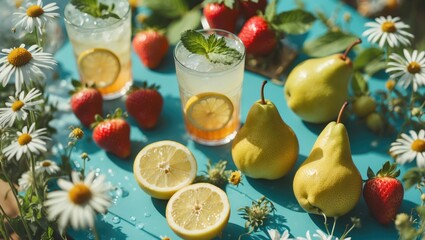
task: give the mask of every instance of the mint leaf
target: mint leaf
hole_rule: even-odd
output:
[[[115,6],[113,3],[111,6],[105,5],[107,4],[100,3],[99,4],[97,0],[71,0],[71,4],[75,6],[75,8],[82,12],[86,13],[96,18],[100,18],[105,19],[110,17],[118,19],[120,18],[117,14],[113,13],[113,11]]]
[[[302,34],[309,30],[313,24],[316,19],[317,18],[310,13],[300,9],[289,11],[281,13],[277,16],[272,24],[274,29],[278,30],[280,32],[284,32],[290,34]]]
[[[381,49],[377,48],[368,48],[362,51],[358,54],[353,62],[353,68],[356,70],[361,70],[368,66],[371,62],[376,60],[380,61],[383,60],[384,54],[384,53]]]
[[[362,73],[358,71],[355,71],[351,82],[351,86],[354,93],[354,95],[359,96],[366,95],[368,92],[369,91],[368,84],[365,79]]]
[[[186,49],[192,53],[205,56],[210,62],[215,63],[221,63],[227,65],[229,65],[238,60],[242,59],[242,54],[235,49],[227,46],[224,37],[219,37],[215,34],[211,34],[208,38],[205,38],[203,34],[194,30],[186,30],[181,36],[181,40],[183,45]]]
[[[186,13],[180,18],[173,21],[169,24],[168,24],[166,32],[167,37],[171,44],[175,45],[180,39],[182,32],[189,29],[197,29],[201,21],[201,13],[198,9],[194,9]]]

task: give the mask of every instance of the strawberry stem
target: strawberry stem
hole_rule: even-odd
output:
[[[343,113],[345,109],[349,103],[346,101],[341,108],[339,114],[338,113],[337,123],[340,123],[342,116]]]
[[[264,96],[264,88],[267,83],[267,80],[264,80],[262,84],[261,91],[261,104],[265,105],[266,103]]]
[[[351,44],[345,51],[343,55],[341,57],[342,60],[346,60],[348,54],[354,46],[358,45],[358,44],[362,43],[362,40],[359,38]]]

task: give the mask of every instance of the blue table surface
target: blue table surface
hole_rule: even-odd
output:
[[[193,152],[198,164],[198,173],[205,170],[208,159],[216,162],[222,159],[228,160],[230,169],[236,169],[232,161],[231,152],[231,144],[217,147],[209,147],[198,144],[189,139],[185,132],[172,53],[172,46],[159,70],[150,70],[142,65],[138,57],[132,51],[132,69],[135,82],[146,81],[162,85],[160,91],[164,99],[164,106],[158,126],[152,131],[142,131],[132,118],[127,119],[131,126],[131,137],[132,149],[131,160],[125,161],[106,153],[94,144],[91,138],[91,130],[85,129],[87,138],[78,144],[73,158],[78,166],[80,153],[88,152],[92,160],[88,162],[88,168],[107,176],[107,180],[121,190],[115,193],[118,197],[106,215],[99,217],[97,227],[102,239],[160,239],[161,235],[179,239],[167,225],[165,217],[166,201],[154,199],[141,190],[134,179],[132,169],[134,156],[146,145],[153,142],[167,139],[177,141],[185,145]],[[314,232],[318,229],[324,230],[323,217],[308,214],[300,208],[293,194],[292,182],[295,172],[308,155],[318,135],[325,125],[316,125],[305,123],[288,108],[283,95],[283,86],[268,84],[265,91],[266,97],[274,102],[285,122],[296,132],[300,145],[299,159],[289,175],[274,181],[243,178],[243,184],[238,187],[229,186],[225,189],[230,200],[231,212],[229,222],[222,235],[222,239],[235,239],[244,232],[244,221],[238,214],[238,209],[247,205],[264,195],[273,202],[277,210],[272,222],[267,228],[277,228],[281,233],[287,228],[293,237],[305,236],[307,230]],[[390,144],[395,138],[381,137],[370,132],[360,120],[351,120],[345,123],[350,138],[353,160],[365,180],[368,166],[375,170],[379,169],[384,162],[391,159],[387,152]],[[70,78],[78,78],[75,60],[70,43],[66,39],[64,45],[55,53],[62,80],[50,82],[48,89],[53,98],[58,100],[61,111],[53,124],[59,131],[55,138],[57,143],[66,144],[67,126],[78,125],[78,121],[69,109],[69,97],[66,93],[70,87]],[[339,219],[336,228],[336,237],[341,235],[353,215],[362,219],[362,228],[353,230],[349,235],[354,239],[397,239],[398,235],[393,224],[382,226],[371,217],[362,198],[354,209],[345,216]],[[368,21],[348,6],[336,0],[304,0],[306,9],[312,12],[319,10],[330,16],[335,15],[338,23],[342,23],[342,17],[345,12],[352,14],[352,21],[346,26],[359,37],[364,29],[364,23]],[[259,88],[264,77],[251,72],[245,71],[243,87],[241,116],[243,122],[251,106],[259,97]],[[419,203],[419,194],[415,189],[407,190],[400,210],[409,214],[411,209]],[[317,21],[306,36],[305,41],[316,37],[327,29]],[[123,99],[104,102],[105,113],[114,109],[118,106],[124,107]],[[371,90],[384,88],[385,76],[381,78],[373,78],[369,81]],[[295,9],[295,1],[281,1],[278,7],[279,11]],[[70,231],[71,236],[77,239],[85,239],[94,237],[89,232],[83,231],[78,232]],[[267,231],[260,231],[242,239],[268,239]],[[303,46],[299,38],[288,37],[288,41],[298,46]],[[308,56],[299,54],[290,69]],[[402,175],[412,165],[401,167]]]

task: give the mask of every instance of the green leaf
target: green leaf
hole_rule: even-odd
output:
[[[383,61],[384,53],[381,49],[375,48],[368,48],[362,51],[358,54],[353,62],[353,67],[355,70],[359,70],[363,69],[367,66],[373,61],[377,60],[381,61],[382,59]]]
[[[296,9],[291,11],[283,12],[277,16],[272,24],[274,29],[279,30],[277,31],[284,32],[290,34],[302,34],[309,30],[317,18],[310,13],[306,11],[300,9]]]
[[[277,0],[271,0],[267,5],[266,7],[264,17],[265,15],[265,20],[268,22],[273,22],[274,19],[276,15],[277,4]]]
[[[376,60],[369,62],[370,63],[366,65],[364,71],[370,76],[371,76],[380,71],[386,69],[387,65],[385,61],[380,60],[376,59]]]
[[[190,11],[183,15],[183,17],[175,21],[170,24],[169,25],[166,32],[167,37],[171,45],[172,44],[176,44],[180,39],[182,32],[191,29],[195,29],[199,26],[201,17],[201,12],[195,9]]]
[[[89,14],[94,17],[99,18],[105,19],[110,17],[119,19],[120,17],[116,14],[112,12],[114,9],[114,3],[110,6],[107,5],[103,3],[98,3],[98,1],[96,0],[71,0],[71,4],[75,6],[79,11]]]
[[[165,17],[170,18],[177,18],[184,15],[188,10],[188,6],[186,1],[184,0],[169,0],[165,1],[151,0],[144,0],[143,2],[146,7],[155,12]]]
[[[227,65],[229,65],[238,60],[242,59],[242,54],[235,49],[227,46],[224,38],[218,37],[214,34],[209,35],[208,39],[205,38],[204,35],[194,30],[187,30],[181,35],[181,40],[185,48],[192,53],[202,55],[206,57],[210,62],[215,63],[221,63]]]
[[[354,93],[354,95],[359,96],[365,95],[367,94],[369,90],[368,88],[368,84],[364,77],[362,73],[358,71],[355,71],[353,75],[353,78],[351,82],[351,87]]]
[[[406,190],[416,185],[421,183],[423,180],[424,174],[425,176],[424,172],[422,172],[420,168],[411,168],[405,173],[402,179],[402,180],[405,185]]]
[[[352,34],[341,32],[328,32],[316,39],[310,41],[305,44],[303,49],[304,53],[313,57],[323,57],[332,54],[344,51],[351,43],[358,39],[358,37]]]
[[[373,171],[370,167],[368,167],[367,172],[368,179],[371,179],[375,177],[375,173]]]

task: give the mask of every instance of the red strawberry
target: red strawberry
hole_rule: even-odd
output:
[[[144,65],[152,69],[157,68],[167,53],[168,52],[169,44],[168,40],[163,34],[155,30],[151,29],[149,30],[145,30],[137,33],[134,37],[132,43],[133,47],[135,51],[138,55]]]
[[[258,56],[266,55],[272,52],[276,47],[278,42],[276,34],[272,28],[270,27],[268,23],[263,16],[254,16],[249,19],[243,26],[239,34],[238,35],[244,44],[246,49],[246,53]]]
[[[396,170],[396,165],[386,162],[381,170],[379,170],[375,176],[374,172],[368,167],[368,179],[364,185],[363,194],[365,200],[373,216],[382,224],[387,224],[393,221],[402,202],[404,194],[404,190],[400,181],[396,177],[400,175],[400,170]]]
[[[146,129],[150,129],[155,127],[158,121],[163,105],[163,99],[161,95],[158,91],[159,85],[151,84],[153,85],[147,86],[147,82],[143,82],[143,86],[140,88],[134,86],[129,93],[126,100],[126,108],[129,115],[135,118],[141,128]]]
[[[207,4],[203,7],[203,13],[210,27],[210,28],[214,28],[223,29],[233,33],[235,32],[236,24],[237,20],[239,16],[239,9],[237,5],[236,5],[234,1],[214,0],[209,0]]]
[[[131,153],[130,134],[130,127],[128,123],[122,118],[123,116],[122,110],[118,108],[112,116],[108,114],[107,118],[103,119],[100,115],[96,115],[96,122],[92,124],[93,129],[94,127],[92,135],[93,139],[97,145],[108,152],[110,152],[121,158],[125,158],[129,157]]]
[[[103,101],[101,93],[95,88],[82,85],[78,80],[72,80],[72,85],[74,86],[74,90],[70,92],[72,95],[70,100],[72,111],[85,127],[89,127],[95,120],[95,115],[102,115],[103,107]]]
[[[248,19],[256,15],[258,15],[258,12],[264,13],[265,9],[267,5],[267,0],[239,0],[240,8],[243,15],[246,19]]]

